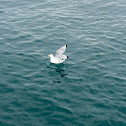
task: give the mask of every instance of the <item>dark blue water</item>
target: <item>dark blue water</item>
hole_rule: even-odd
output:
[[[0,126],[126,126],[126,0],[67,0],[21,0],[0,0]],[[66,53],[70,58],[66,60],[63,64],[56,65],[49,62],[48,54],[55,54],[56,50],[66,44],[68,45]]]

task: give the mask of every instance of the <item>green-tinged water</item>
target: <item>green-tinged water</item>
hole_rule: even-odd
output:
[[[0,126],[126,126],[126,0],[0,0]],[[50,63],[48,56],[50,53],[55,54],[56,50],[67,43],[68,47],[65,53],[69,58],[64,63],[57,65]]]

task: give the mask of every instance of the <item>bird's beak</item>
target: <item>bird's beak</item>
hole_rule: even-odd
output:
[[[47,56],[50,57],[50,55]]]

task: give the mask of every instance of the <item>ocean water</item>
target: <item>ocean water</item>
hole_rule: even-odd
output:
[[[0,0],[0,126],[126,126],[126,0],[8,0]],[[52,64],[49,61],[48,54],[55,54],[56,50],[67,43],[68,47],[65,53],[69,58],[63,63],[58,65]]]

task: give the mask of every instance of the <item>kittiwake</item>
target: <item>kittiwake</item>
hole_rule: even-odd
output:
[[[55,64],[59,64],[65,61],[66,58],[67,60],[68,56],[62,54],[65,52],[65,51],[67,47],[67,45],[64,45],[64,46],[60,48],[56,51],[56,55],[54,57],[53,54],[48,55],[50,58],[50,62]]]

